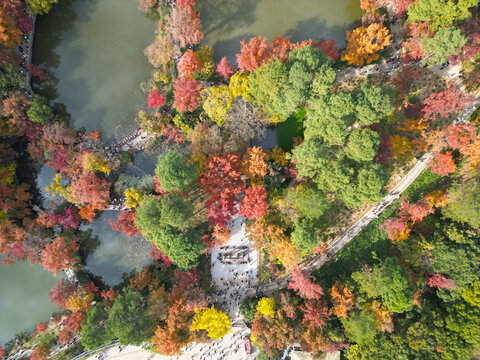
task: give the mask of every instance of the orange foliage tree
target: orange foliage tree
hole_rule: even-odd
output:
[[[455,172],[456,166],[454,161],[451,155],[451,152],[447,152],[444,154],[436,152],[431,162],[431,170],[432,172],[442,176],[446,176],[450,174]]]
[[[79,245],[75,238],[68,241],[62,237],[58,237],[51,243],[46,245],[45,249],[41,252],[41,262],[45,269],[54,272],[55,276],[60,271],[68,268],[72,265],[76,264],[75,253],[79,249]]]
[[[187,77],[192,78],[194,73],[201,70],[202,66],[202,62],[198,54],[191,50],[187,50],[183,55],[179,63],[178,68],[181,74],[182,75]]]
[[[242,170],[249,179],[254,180],[262,180],[267,173],[268,166],[266,160],[267,160],[267,156],[260,147],[252,147],[248,149],[243,157],[242,166]]]
[[[83,207],[87,207],[94,210],[103,210],[107,207],[109,198],[110,184],[105,178],[97,176],[93,171],[83,171],[77,177],[72,180],[70,187],[70,193],[76,205]],[[82,211],[79,215],[83,218]]]
[[[332,313],[339,317],[347,318],[347,312],[352,309],[353,309],[354,305],[354,294],[350,291],[348,287],[344,286],[337,281],[336,281],[330,290],[330,294],[332,299],[333,305],[331,309]]]
[[[380,51],[390,44],[391,35],[386,27],[378,23],[373,23],[367,27],[360,26],[352,31],[347,31],[346,40],[347,46],[342,55],[342,60],[354,65],[361,66],[366,63],[366,65],[379,58],[378,52]]]
[[[8,48],[12,48],[20,44],[22,34],[20,30],[16,26],[14,18],[10,15],[7,12],[3,7],[0,7],[0,44]]]

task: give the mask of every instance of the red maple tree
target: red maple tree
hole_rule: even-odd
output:
[[[52,289],[48,294],[51,298],[51,301],[55,303],[60,311],[64,311],[66,303],[70,297],[70,296],[74,294],[78,287],[78,286],[62,278],[56,283]]]
[[[50,215],[50,219],[54,222],[60,224],[65,230],[72,229],[78,229],[82,220],[78,215],[77,211],[72,207],[65,207],[62,214],[52,214]]]
[[[110,188],[110,183],[105,178],[98,176],[92,171],[83,171],[71,181],[70,187],[71,195],[77,205],[95,210],[96,209],[103,210],[107,207],[108,203]]]
[[[425,119],[432,120],[437,120],[438,118],[442,118],[459,111],[463,110],[473,102],[473,97],[469,95],[465,95],[452,81],[444,91],[431,94],[424,102],[424,106],[423,110]]]
[[[390,218],[385,220],[383,224],[378,228],[385,230],[389,239],[393,241],[401,240],[405,240],[408,236],[411,230],[410,226],[404,218]]]
[[[236,206],[236,202],[235,193],[229,189],[225,189],[221,191],[213,193],[209,199],[205,202],[205,206],[209,209],[208,215],[208,219],[211,225],[212,226],[216,226],[225,227],[228,221],[230,221],[237,211]]]
[[[238,66],[241,72],[250,71],[254,70],[260,66],[265,64],[269,61],[268,54],[268,46],[264,38],[262,36],[251,38],[247,44],[244,39],[241,42],[241,53],[236,55],[237,59]]]
[[[111,229],[121,232],[126,235],[132,236],[138,233],[138,229],[137,229],[134,221],[135,219],[135,210],[131,210],[129,211],[122,211],[119,215],[116,222],[113,222],[111,218],[110,221]]]
[[[203,87],[201,83],[196,80],[188,78],[183,77],[175,80],[173,84],[174,92],[174,106],[179,112],[191,111],[195,110],[199,105],[199,101],[200,93]]]
[[[322,303],[317,299],[310,299],[305,301],[303,305],[298,308],[303,312],[303,317],[302,324],[314,328],[323,328],[326,326],[326,322],[330,316],[330,312],[327,306],[323,303]]]
[[[234,73],[234,68],[230,61],[229,62],[225,56],[224,56],[217,65],[216,70],[216,72],[226,80],[228,80],[230,76]]]
[[[323,295],[323,291],[319,284],[314,284],[315,278],[302,272],[298,265],[295,265],[292,269],[292,281],[288,284],[288,289],[292,289],[298,292],[299,296],[305,299],[309,300],[314,299],[318,300]]]
[[[438,289],[451,289],[456,288],[456,285],[454,280],[446,278],[443,274],[435,273],[437,274],[429,274],[431,275],[427,277],[427,282],[428,286],[437,288]]]
[[[149,95],[147,101],[148,99],[148,106],[151,107],[162,107],[166,103],[165,99],[165,95],[158,90],[156,89],[154,89]]]
[[[444,129],[444,134],[448,144],[452,149],[457,150],[463,151],[468,148],[471,143],[475,140],[476,132],[476,128],[471,124],[464,123],[460,123],[455,125],[451,124]]]
[[[193,11],[192,7],[188,6],[183,6],[179,7],[175,7],[171,10],[170,15],[166,16],[166,22],[167,24],[166,29],[172,36],[174,40],[178,41],[181,47],[185,47],[189,45],[195,45],[200,43],[204,36],[201,30],[202,29],[201,20],[199,14]]]
[[[266,188],[262,185],[258,185],[252,184],[252,186],[246,189],[245,194],[242,200],[240,209],[239,213],[246,216],[249,220],[253,220],[265,216],[267,212],[268,202],[266,201],[267,197]]]
[[[45,323],[40,322],[40,323],[37,324],[37,328],[36,329],[37,333],[41,333],[45,331],[48,327]]]

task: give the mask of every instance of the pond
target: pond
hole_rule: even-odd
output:
[[[278,35],[289,38],[293,41],[299,41],[312,38],[334,39],[339,46],[345,46],[345,32],[352,29],[357,25],[362,15],[358,0],[219,0],[198,0],[205,38],[204,42],[214,48],[214,56],[217,61],[223,56],[227,56],[231,60],[235,60],[235,54],[240,52],[240,41],[244,39],[248,41],[252,37],[261,35],[271,41]]]
[[[146,95],[140,90],[140,83],[149,79],[152,68],[148,63],[143,53],[144,48],[153,40],[156,22],[139,12],[135,0],[61,0],[49,14],[38,18],[33,51],[33,62],[44,66],[52,75],[48,81],[34,88],[37,92],[45,94],[53,101],[64,105],[66,110],[71,116],[71,124],[77,129],[83,127],[89,130],[101,130],[104,140],[110,143],[115,137],[119,138],[137,128],[134,119],[140,106],[146,106]]]
[[[42,266],[37,264],[31,265],[27,262],[20,262],[13,266],[6,266],[4,265],[0,267],[0,289],[2,289],[2,296],[0,296],[0,346],[2,346],[16,334],[22,331],[32,330],[40,322],[47,321],[53,312],[57,310],[56,305],[50,301],[48,294],[55,283],[63,275],[59,274],[56,279],[51,272],[44,270]],[[0,264],[4,258],[0,256]]]

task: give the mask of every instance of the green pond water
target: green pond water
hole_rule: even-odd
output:
[[[203,42],[214,47],[214,57],[218,60],[223,56],[227,56],[231,60],[235,59],[234,55],[240,51],[240,40],[248,40],[252,37],[261,35],[271,41],[278,35],[289,38],[294,41],[323,38],[327,40],[332,38],[342,47],[345,43],[345,32],[355,27],[362,15],[358,0],[220,0],[198,0],[205,38]]]
[[[152,69],[143,55],[143,49],[154,39],[155,21],[139,12],[135,0],[61,0],[48,15],[38,18],[34,48],[34,62],[41,65],[51,73],[50,80],[41,84],[35,84],[34,89],[50,98],[56,109],[70,116],[70,124],[76,128],[84,127],[89,130],[101,130],[105,140],[109,141],[128,133],[137,127],[133,120],[139,108],[145,106],[146,96],[140,89],[139,84],[149,78]],[[198,0],[205,34],[205,43],[214,47],[215,60],[227,55],[232,60],[240,48],[240,40],[261,35],[272,41],[278,33],[295,41],[311,38],[335,39],[341,47],[344,43],[345,31],[351,29],[361,15],[357,0]],[[53,276],[38,265],[31,266],[25,262],[11,267],[0,267],[0,310],[0,345],[20,331],[33,328],[38,322],[47,320],[56,308],[47,295],[56,280]],[[100,276],[109,284],[115,284],[120,281],[122,273],[149,264],[149,244],[137,237],[130,238],[110,229],[109,221],[116,218],[119,212],[107,212],[82,230],[91,230],[93,253],[87,257],[87,269]],[[37,181],[41,190],[48,185],[53,174],[51,169],[43,167]],[[153,166],[147,159],[139,159],[138,165],[146,163],[146,172],[151,173]]]
[[[6,266],[4,265],[0,267],[0,289],[2,289],[0,300],[0,346],[4,345],[6,341],[10,340],[15,334],[25,330],[32,330],[38,322],[47,321],[53,312],[57,310],[56,305],[50,301],[48,293],[56,282],[62,275],[59,274],[56,279],[51,272],[44,270],[42,266],[37,264],[31,265],[27,262],[22,262],[12,266]],[[0,264],[4,258],[0,256]]]
[[[140,83],[149,79],[152,69],[143,54],[144,48],[153,40],[156,23],[137,10],[136,0],[62,0],[48,15],[39,17],[36,29],[33,60],[47,69],[53,74],[50,80],[38,86],[36,90],[47,95],[53,101],[64,105],[66,110],[71,116],[71,124],[76,128],[84,127],[90,130],[101,130],[105,140],[110,141],[129,133],[137,127],[134,121],[138,109],[146,104],[146,96],[139,88]]]

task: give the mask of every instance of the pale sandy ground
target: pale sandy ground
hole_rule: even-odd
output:
[[[86,358],[88,360],[97,360],[101,359],[106,360],[194,360],[242,360],[255,358],[255,353],[250,357],[247,356],[243,341],[250,333],[249,329],[243,326],[236,326],[232,328],[232,332],[220,340],[205,344],[191,344],[182,350],[185,352],[182,355],[169,357],[154,353],[148,351],[136,346],[125,346],[120,353],[118,345],[99,354],[93,355]]]

